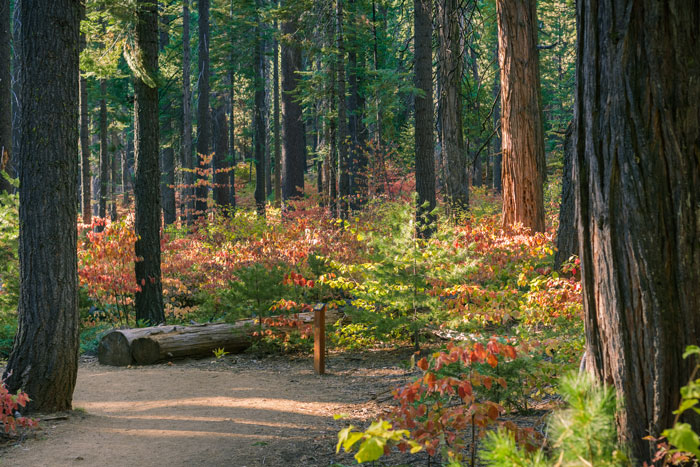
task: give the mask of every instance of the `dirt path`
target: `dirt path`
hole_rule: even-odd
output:
[[[378,352],[356,356],[336,356],[329,359],[327,375],[322,377],[313,374],[311,360],[280,357],[258,360],[248,355],[127,369],[102,366],[93,361],[81,362],[74,398],[74,412],[65,420],[46,421],[35,437],[6,449],[0,458],[0,464],[11,466],[66,466],[70,465],[129,466],[327,466],[337,463],[352,464],[349,455],[336,456],[334,452],[337,431],[349,423],[360,425],[387,409],[381,402],[388,397],[388,390],[405,381],[409,376],[397,365],[411,354]],[[349,414],[350,420],[333,420],[333,414]]]

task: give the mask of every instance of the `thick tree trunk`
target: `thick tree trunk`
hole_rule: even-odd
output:
[[[192,223],[194,207],[194,182],[192,146],[192,121],[191,98],[190,71],[190,19],[189,6],[190,0],[183,0],[183,94],[182,109],[183,113],[182,120],[183,125],[182,130],[181,157],[181,165],[184,171],[184,186],[180,194],[181,202],[181,219],[189,225]]]
[[[433,121],[434,123],[432,68],[432,3],[428,0],[414,0],[414,20],[415,76],[416,88],[422,93],[415,96],[415,133],[416,189],[418,194],[417,219],[417,229],[420,237],[430,237],[435,231],[435,216],[431,214],[436,205]]]
[[[496,0],[499,37],[499,63],[500,67],[502,115],[501,119],[503,156],[502,160],[503,224],[508,227],[520,222],[533,232],[544,232],[545,226],[543,196],[543,181],[541,167],[544,160],[544,143],[540,99],[540,83],[537,39],[536,0]]]
[[[211,145],[210,141],[211,137],[210,105],[209,101],[210,85],[210,60],[209,55],[210,39],[209,24],[210,0],[198,0],[199,47],[198,66],[199,71],[198,84],[197,135],[197,174],[196,201],[195,206],[197,218],[206,214],[208,193],[208,188],[204,171],[209,168],[202,158],[209,156]]]
[[[157,84],[158,62],[158,17],[157,4],[150,0],[138,0],[137,9],[136,41],[137,53],[141,58],[144,72],[148,73],[149,83],[137,76],[134,83],[135,97],[134,107],[135,113],[135,230],[138,237],[135,246],[135,255],[143,260],[135,262],[135,275],[137,283],[142,289],[135,294],[136,319],[152,324],[164,322],[164,315],[161,276],[161,261],[160,238],[161,216],[160,196],[158,92]]]
[[[228,208],[229,202],[229,165],[227,161],[228,151],[228,126],[226,116],[226,106],[222,97],[215,110],[213,119],[214,127],[214,145],[213,172],[214,185],[213,194],[215,205],[220,208]]]
[[[0,0],[0,172],[5,171],[10,165],[12,150],[11,73],[11,56],[10,52],[11,48],[10,0]],[[0,174],[0,192],[12,192],[12,187]]]
[[[10,158],[10,164],[5,166],[5,170],[12,176],[18,177],[19,173],[20,135],[21,119],[21,80],[22,66],[20,65],[22,52],[22,32],[20,14],[21,4],[22,0],[15,0],[12,15],[12,85],[12,138]]]
[[[92,199],[91,188],[90,152],[89,141],[89,124],[88,99],[87,78],[80,76],[79,81],[79,113],[80,123],[79,127],[80,149],[81,192],[81,206],[82,220],[84,224],[90,224],[92,221],[92,210],[91,203]],[[80,43],[81,51],[86,45],[86,39],[84,34],[80,35]]]
[[[494,76],[493,95],[494,102],[493,119],[494,134],[493,139],[493,189],[499,194],[502,190],[502,155],[501,132],[500,128],[501,122],[501,115],[500,78],[500,71]],[[498,40],[496,40],[495,58],[498,63],[499,51]]]
[[[562,264],[568,260],[572,255],[579,255],[578,233],[577,222],[575,215],[575,188],[573,184],[573,175],[575,153],[572,140],[573,134],[573,126],[571,123],[566,132],[564,144],[564,161],[562,183],[562,189],[559,219],[559,225],[557,233],[557,251],[555,255],[554,268],[557,270],[561,269]]]
[[[265,58],[263,52],[264,41],[262,27],[262,21],[259,16],[259,11],[255,28],[255,41],[253,58],[254,76],[254,156],[256,172],[256,183],[254,196],[258,215],[264,217],[266,205],[266,180],[265,157],[266,136],[265,127],[265,80],[264,82]],[[256,7],[261,8],[261,0],[256,0]]]
[[[109,195],[110,162],[107,135],[107,120],[106,97],[106,80],[102,78],[99,82],[100,93],[99,122],[99,199],[98,197],[99,207],[98,216],[105,221],[107,214],[107,207]],[[105,226],[99,225],[96,230],[102,231]]]
[[[467,176],[467,164],[463,137],[462,114],[462,62],[461,32],[459,23],[460,11],[459,0],[445,0],[438,3],[439,70],[440,90],[439,95],[440,125],[443,155],[445,159],[447,196],[452,216],[469,208],[469,191]]]
[[[343,34],[343,0],[336,0],[336,45],[337,49],[336,58],[336,72],[338,96],[338,130],[337,134],[338,142],[338,189],[339,201],[338,206],[339,210],[338,214],[340,218],[346,219],[349,211],[350,179],[349,169],[350,169],[347,137],[348,133],[348,126],[346,106],[345,48]]]
[[[77,192],[79,42],[80,2],[73,0],[57,0],[50,2],[35,0],[22,0],[19,17],[22,27],[22,58],[21,110],[20,175],[20,234],[19,238],[20,290],[17,332],[4,376],[8,389],[12,392],[22,389],[31,397],[30,410],[44,412],[70,410],[78,367],[79,333],[77,262],[77,209],[75,201]]]
[[[700,47],[700,5],[679,0],[666,2],[620,0],[605,3],[581,2],[577,4],[578,37],[575,118],[575,179],[579,242],[582,247],[582,276],[588,360],[586,365],[602,380],[614,386],[625,403],[617,415],[618,434],[629,445],[638,463],[651,460],[650,443],[642,439],[646,435],[659,436],[662,430],[672,425],[681,387],[687,382],[694,362],[681,359],[685,346],[700,342],[700,164],[700,78],[698,51]],[[700,427],[697,415],[690,423],[697,433]]]
[[[289,18],[282,23],[282,34],[286,38],[282,43],[281,57],[282,105],[282,145],[282,197],[284,201],[301,196],[304,188],[304,153],[303,140],[304,124],[302,118],[302,108],[297,100],[296,91],[299,77],[296,73],[302,70],[301,48],[296,42],[297,23],[295,19]]]

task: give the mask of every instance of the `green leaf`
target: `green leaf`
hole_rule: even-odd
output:
[[[684,359],[691,355],[700,355],[700,346],[692,345],[688,345],[690,346],[687,346],[684,353],[683,352],[683,357]]]
[[[383,455],[386,441],[380,438],[372,437],[363,442],[354,458],[360,463],[377,460]]]
[[[696,399],[684,399],[677,410],[673,411],[674,414],[680,414],[692,407],[696,405],[699,401]]]
[[[341,447],[348,438],[349,435],[352,429],[356,427],[352,425],[349,426],[341,430],[338,434],[338,441],[336,449],[336,453],[338,453],[339,452]]]
[[[688,423],[677,423],[674,427],[663,431],[662,435],[665,436],[674,447],[681,451],[688,452],[700,458],[700,437],[692,429]]]

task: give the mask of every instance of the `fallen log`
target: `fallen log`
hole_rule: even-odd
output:
[[[98,347],[98,359],[101,364],[116,366],[127,366],[135,363],[145,365],[176,358],[211,356],[213,350],[221,348],[230,353],[240,353],[252,345],[254,334],[260,329],[257,319],[245,319],[232,324],[225,323],[205,324],[190,326],[176,325],[129,329],[116,329],[108,333],[102,338]],[[288,316],[270,316],[271,321],[283,320],[285,318],[299,320],[306,323],[313,323],[313,312]],[[326,321],[332,323],[342,318],[342,314],[335,311],[328,311]],[[292,328],[275,326],[275,330],[288,331]],[[269,329],[268,325],[263,325],[263,329]]]
[[[233,353],[241,352],[250,347],[252,340],[252,332],[248,332],[245,327],[227,324],[214,324],[212,325],[189,326],[167,333],[152,334],[134,339],[131,343],[131,354],[135,362],[142,365],[152,364],[162,360],[185,357],[196,357],[211,356],[214,349],[223,348],[226,352]]]

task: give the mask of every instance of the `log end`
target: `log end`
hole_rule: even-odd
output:
[[[133,363],[130,346],[128,340],[124,334],[118,330],[114,330],[105,335],[99,343],[97,351],[99,363],[104,365],[119,366],[127,366]]]

